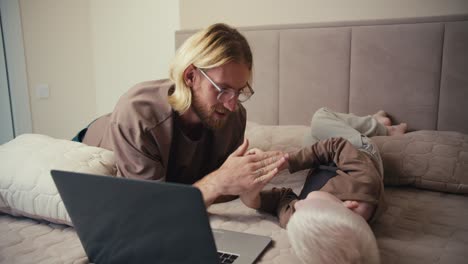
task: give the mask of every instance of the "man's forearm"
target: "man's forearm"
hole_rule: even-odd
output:
[[[215,176],[216,171],[204,177],[192,185],[196,187],[201,191],[206,208],[207,207],[214,203],[216,199],[222,195],[220,191],[220,189],[213,180],[213,177],[215,177]]]

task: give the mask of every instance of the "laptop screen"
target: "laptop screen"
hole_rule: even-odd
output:
[[[90,261],[97,263],[219,263],[215,245],[205,206],[200,192],[197,188],[187,185],[155,182],[61,171],[54,170],[51,173],[68,212]]]

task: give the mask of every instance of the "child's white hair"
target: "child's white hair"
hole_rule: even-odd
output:
[[[303,207],[294,213],[287,226],[288,236],[293,249],[300,260],[304,263],[319,263],[323,264],[328,263],[380,263],[380,258],[378,248],[375,237],[368,223],[360,216],[340,204],[324,200],[313,202],[318,204],[313,206]]]

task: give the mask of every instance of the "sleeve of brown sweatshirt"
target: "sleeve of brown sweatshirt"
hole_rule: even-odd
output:
[[[261,203],[259,210],[266,212],[278,217],[281,228],[286,228],[289,219],[295,211],[294,205],[298,198],[291,188],[274,188],[267,191],[263,191],[260,193]]]
[[[292,173],[306,169],[316,168],[322,165],[327,165],[333,162],[340,170],[345,171],[357,169],[363,166],[356,159],[356,155],[353,154],[358,152],[355,147],[350,142],[343,138],[330,138],[328,139],[319,141],[311,146],[302,149],[291,155],[288,161],[289,163],[289,171]]]
[[[361,152],[356,149],[353,145],[343,138],[329,138],[331,139],[322,140],[308,147],[304,148],[289,156],[289,171],[292,173],[302,170],[316,168],[322,165],[327,165],[333,162],[339,169],[338,174],[343,173],[351,177],[368,177],[371,167],[370,159]],[[272,190],[261,192],[261,205],[259,210],[267,212],[279,217],[280,225],[284,228],[295,210],[294,205],[298,198],[291,189],[282,188],[282,189],[273,188]]]

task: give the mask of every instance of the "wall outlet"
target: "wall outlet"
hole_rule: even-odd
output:
[[[36,94],[37,98],[44,99],[49,97],[49,88],[47,84],[41,84],[36,86]]]

